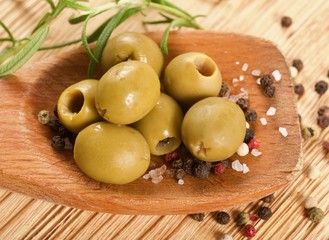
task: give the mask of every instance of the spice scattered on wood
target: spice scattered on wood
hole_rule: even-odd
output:
[[[324,217],[324,215],[325,215],[323,210],[322,209],[317,207],[314,207],[308,210],[308,217],[313,223],[317,223],[321,222]]]
[[[291,17],[287,16],[283,16],[281,19],[281,25],[283,28],[287,28],[291,26],[293,22]]]
[[[247,63],[244,63],[242,67],[242,71],[247,71],[249,66]]]
[[[222,212],[218,212],[217,215],[216,219],[219,224],[226,225],[230,220],[230,215],[226,212],[224,211],[220,211]]]
[[[267,86],[268,86],[272,85],[274,82],[274,77],[270,74],[267,74],[263,75],[260,79],[260,83],[264,90]]]
[[[252,156],[257,157],[261,155],[263,153],[259,151],[259,150],[255,148],[251,150],[251,155],[254,155]]]
[[[306,209],[310,209],[316,207],[317,207],[318,203],[319,202],[315,199],[317,198],[311,197],[307,197],[304,203],[305,210]]]
[[[272,73],[273,78],[274,76],[275,81],[280,81],[282,77],[282,76],[279,70],[274,70]]]
[[[269,116],[274,116],[276,113],[276,108],[275,107],[271,107],[267,110],[266,115]]]
[[[264,118],[260,118],[260,121],[262,125],[267,125],[267,119],[263,117]]]
[[[195,220],[200,222],[203,221],[205,217],[205,213],[198,213],[194,214],[191,214],[191,217]]]
[[[65,148],[65,139],[60,136],[57,136],[57,135],[53,137],[51,142],[51,146],[56,150],[61,150]]]
[[[275,86],[271,85],[269,86],[267,86],[264,90],[264,92],[265,96],[270,98],[274,97],[276,90]]]
[[[236,160],[232,162],[232,169],[233,169],[239,172],[243,172],[244,174],[249,172],[250,170],[246,164],[244,163],[242,163],[238,160]]]
[[[315,133],[314,129],[313,129],[310,127],[304,127],[301,132],[302,136],[304,140],[307,140],[313,137]]]
[[[292,78],[296,78],[298,74],[298,69],[296,67],[292,66],[290,68],[290,74]]]
[[[231,88],[227,83],[223,81],[222,84],[221,89],[218,95],[220,97],[229,97],[231,89]]]
[[[279,132],[283,135],[281,136],[287,137],[288,136],[288,132],[286,128],[283,127],[279,127]]]
[[[247,143],[243,142],[239,147],[236,152],[239,156],[246,156],[249,152],[249,147]]]
[[[255,236],[256,235],[256,231],[254,226],[250,224],[248,224],[244,226],[244,235],[249,238],[251,238]]]
[[[275,199],[275,195],[273,194],[271,194],[261,199],[263,202],[268,203],[272,203]]]
[[[242,226],[248,223],[249,221],[249,213],[245,212],[240,212],[237,217],[236,220],[237,224],[240,226]]]
[[[249,148],[252,149],[257,149],[260,145],[259,141],[255,138],[252,138],[248,144]]]
[[[321,115],[317,117],[317,122],[318,126],[322,128],[323,129],[328,127],[329,125],[329,117],[328,117],[324,115]]]
[[[42,124],[46,124],[50,121],[51,117],[50,116],[50,112],[47,110],[41,110],[38,114],[38,121]]]
[[[270,208],[265,206],[261,207],[260,207],[257,213],[260,219],[261,218],[262,220],[266,220],[270,219],[273,214]]]
[[[294,86],[294,90],[295,94],[299,95],[300,96],[304,94],[304,88],[303,84],[297,84]]]
[[[251,140],[252,139],[254,138],[254,131],[252,129],[248,128],[246,128],[246,134],[244,140],[244,142],[248,144]]]
[[[174,175],[177,180],[182,179],[183,179],[183,178],[185,175],[185,171],[181,168],[177,169],[176,168]]]
[[[219,238],[219,240],[234,240],[232,235],[228,233],[223,233],[225,234],[221,234]]]
[[[245,113],[245,117],[247,122],[249,122],[256,121],[257,119],[257,115],[256,111],[252,109],[248,109]]]
[[[256,76],[257,77],[261,75],[261,71],[258,69],[253,69],[255,70],[252,70],[251,74],[253,75],[251,76]]]
[[[328,153],[329,151],[329,140],[325,140],[327,141],[323,141],[322,147],[325,152]]]
[[[292,63],[292,66],[296,68],[298,71],[299,72],[303,69],[304,65],[301,59],[294,59]]]
[[[248,107],[249,109],[250,103],[249,99],[245,98],[239,98],[236,103],[243,111],[247,109]]]
[[[318,94],[323,95],[326,91],[327,93],[328,87],[328,83],[325,81],[323,80],[318,81],[315,85],[315,90]]]
[[[320,174],[320,170],[318,166],[314,165],[313,165],[309,167],[307,174],[308,174],[308,178],[311,178],[309,179],[314,180],[318,178]]]

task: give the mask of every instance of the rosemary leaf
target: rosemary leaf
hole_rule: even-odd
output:
[[[31,36],[29,41],[24,45],[24,47],[19,50],[19,52],[8,61],[0,67],[0,78],[9,75],[13,73],[26,63],[34,54],[39,48],[46,38],[48,34],[49,30],[49,25],[44,25]]]
[[[85,21],[82,31],[82,33],[81,37],[82,43],[87,53],[91,59],[91,60],[96,62],[97,64],[98,62],[98,60],[94,55],[91,50],[89,46],[89,42],[88,41],[86,32],[87,30],[87,26],[89,21],[93,16],[94,14],[92,13],[90,14],[89,14]]]
[[[77,10],[88,11],[92,10],[93,9],[89,7],[81,4],[77,3],[77,1],[69,0],[62,0],[66,5],[72,8]]]

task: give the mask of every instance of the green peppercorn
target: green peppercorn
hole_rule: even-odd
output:
[[[310,220],[314,223],[318,223],[324,218],[324,214],[323,210],[317,207],[315,207],[311,208],[308,212],[308,216]]]
[[[230,220],[230,216],[227,212],[221,211],[222,212],[218,212],[217,217],[217,219],[216,217],[218,223],[223,225],[227,224]]]
[[[38,114],[38,121],[42,124],[47,124],[50,120],[50,112],[47,110],[41,110]]]
[[[247,224],[249,220],[249,214],[245,212],[240,212],[237,217],[236,221],[239,226],[241,226]]]
[[[307,140],[314,136],[314,130],[312,128],[308,127],[304,127],[302,130],[302,136],[304,140]]]

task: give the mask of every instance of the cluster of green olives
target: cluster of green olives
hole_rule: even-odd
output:
[[[222,160],[234,154],[243,141],[246,130],[244,113],[236,104],[226,99],[217,97],[221,88],[222,80],[221,74],[215,62],[208,56],[202,53],[194,52],[184,53],[172,59],[163,71],[164,58],[158,45],[150,38],[140,33],[125,32],[109,40],[105,48],[100,64],[103,75],[99,80],[89,79],[81,81],[70,86],[63,91],[58,99],[57,110],[59,118],[63,125],[72,132],[77,133],[74,149],[74,158],[78,166],[85,174],[94,179],[102,182],[114,184],[125,184],[136,180],[146,172],[150,164],[151,154],[159,156],[173,151],[183,143],[195,157],[210,162]]]

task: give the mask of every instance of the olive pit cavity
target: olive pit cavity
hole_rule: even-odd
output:
[[[72,113],[79,113],[82,108],[84,104],[85,98],[84,100],[84,95],[79,91],[74,91],[68,98],[68,110]]]
[[[195,57],[194,63],[196,67],[196,68],[200,74],[206,77],[212,76],[214,74],[216,67],[215,67],[213,62],[210,59],[202,57],[197,57],[196,59]]]

